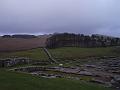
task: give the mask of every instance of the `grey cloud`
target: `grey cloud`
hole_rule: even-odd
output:
[[[115,36],[119,36],[120,34],[120,9],[120,5],[119,7],[120,1],[118,0],[0,0],[0,33],[44,33],[63,32],[70,32],[79,33],[90,34],[95,33],[111,35]]]

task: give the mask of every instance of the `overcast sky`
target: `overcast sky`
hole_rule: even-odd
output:
[[[110,35],[115,36],[120,36],[120,0],[0,0],[0,34],[22,33],[39,34],[59,32],[70,32],[77,33],[90,34],[94,33]]]

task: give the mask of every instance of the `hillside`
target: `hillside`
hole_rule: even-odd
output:
[[[61,47],[63,48],[49,49],[48,49],[49,51],[55,59],[59,59],[63,60],[68,59],[79,59],[83,58],[96,57],[112,56],[120,56],[119,47],[109,47],[105,48],[107,47],[101,48],[87,48],[71,47]],[[41,59],[39,60],[44,59],[48,59],[46,54],[45,53],[42,48],[37,48],[35,49],[27,50],[12,52],[11,53],[7,52],[0,52],[0,56],[1,58],[8,57],[16,56],[21,57],[28,57],[34,59]]]
[[[13,72],[9,72],[4,70],[0,70],[0,90],[110,90],[112,89],[101,87],[103,86],[93,84],[85,83],[78,81],[73,80],[61,79],[48,79],[37,77],[30,75],[17,73]]]
[[[113,74],[111,70],[114,68],[119,68],[120,62],[120,53],[117,53],[119,52],[115,50],[119,48],[120,47],[114,48],[115,47],[101,48],[87,48],[67,47],[61,47],[63,48],[52,49],[48,49],[48,50],[52,55],[57,62],[58,60],[58,64],[56,63],[51,63],[53,64],[48,63],[47,65],[43,66],[43,64],[37,62],[43,62],[44,59],[46,61],[44,62],[49,62],[47,55],[43,50],[44,49],[40,48],[30,50],[20,51],[8,53],[4,52],[0,52],[0,58],[7,58],[15,56],[22,57],[28,57],[32,59],[34,63],[34,61],[38,63],[37,66],[32,66],[36,64],[33,63],[27,64],[16,64],[15,66],[6,68],[4,70],[0,68],[0,81],[3,83],[0,83],[0,88],[3,90],[8,90],[8,88],[11,90],[38,90],[65,90],[110,90],[109,88],[105,88],[100,85],[102,85],[113,88],[113,87],[116,88],[120,85],[115,83],[110,82],[115,78],[118,72],[119,74],[119,69],[115,69]],[[14,71],[22,72],[27,73],[32,75],[27,75],[15,72]],[[9,69],[7,68],[13,68],[12,71],[5,71]],[[59,63],[63,64],[63,66],[58,66],[60,65]],[[54,77],[54,79],[49,79],[47,78],[51,78]],[[28,67],[30,66],[34,67],[32,68]],[[31,71],[29,73],[29,70],[33,70]],[[14,68],[18,68],[19,69],[14,69]],[[40,78],[40,77],[44,77],[45,78]],[[22,69],[23,67],[24,65],[24,69]],[[91,65],[92,62],[92,67]],[[91,68],[88,67],[90,66]],[[107,71],[105,70],[108,69]],[[113,86],[108,86],[111,85]]]
[[[0,52],[0,58],[6,58],[15,56],[20,57],[28,57],[34,60],[34,59],[37,60],[48,60],[48,58],[46,54],[42,48],[36,48],[38,49],[34,49],[22,51],[10,52],[12,53],[6,52]]]
[[[44,35],[46,36],[43,35],[41,36],[40,36],[36,38],[25,39],[21,38],[0,38],[0,52],[5,51],[13,51],[22,50],[26,50],[39,47],[45,47],[45,45],[46,39],[50,36]]]
[[[112,56],[120,56],[120,53],[118,53],[118,49],[114,47],[108,47],[94,48],[86,48],[72,47],[61,47],[63,48],[49,49],[49,50],[54,58],[59,59],[65,60],[66,59],[78,59],[82,58],[97,57]]]

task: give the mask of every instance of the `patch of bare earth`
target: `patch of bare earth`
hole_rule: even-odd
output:
[[[22,50],[26,50],[35,48],[40,47],[45,47],[45,43],[47,39],[49,36],[40,36],[42,37],[28,39],[18,38],[0,38],[0,52],[13,51]]]

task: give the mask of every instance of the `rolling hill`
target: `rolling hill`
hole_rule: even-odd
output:
[[[40,35],[42,36],[38,36],[37,38],[23,39],[25,38],[0,38],[0,52],[17,51],[20,50],[25,50],[41,47],[45,47],[45,43],[47,38],[51,36],[47,35]]]

